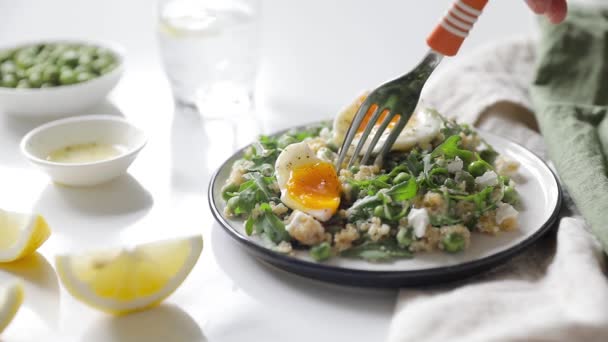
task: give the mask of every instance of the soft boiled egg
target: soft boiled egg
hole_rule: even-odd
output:
[[[418,145],[423,146],[431,142],[439,134],[444,122],[435,111],[428,109],[417,109],[410,118],[407,124],[399,135],[391,150],[403,151],[407,151]],[[338,146],[342,144],[350,125],[353,120],[356,113],[366,98],[367,93],[361,95],[352,103],[341,111],[334,120],[333,127],[334,134],[332,138],[333,142]],[[353,141],[353,146],[358,143],[361,135],[372,116],[375,108],[371,107],[364,118]],[[375,148],[376,154],[380,150],[390,133],[390,128],[392,128],[398,120],[396,116],[389,124],[387,128],[383,133]],[[364,154],[377,129],[380,125],[387,113],[382,113],[377,122],[360,153]]]
[[[305,141],[289,145],[278,156],[275,166],[277,180],[281,193],[281,201],[291,209],[298,210],[308,214],[321,221],[328,221],[336,211],[340,203],[341,185],[333,164],[317,157]]]

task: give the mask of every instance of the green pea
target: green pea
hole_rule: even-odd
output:
[[[14,62],[12,61],[4,61],[0,66],[0,70],[3,74],[14,73],[15,73],[17,68]]]
[[[51,55],[54,49],[53,45],[44,45],[41,49],[38,54],[44,54]]]
[[[17,79],[14,74],[4,74],[2,78],[2,86],[5,87],[13,88],[17,86]]]
[[[385,216],[384,207],[383,205],[379,205],[374,208],[374,216],[377,217],[383,218]]]
[[[447,234],[442,240],[442,243],[445,251],[451,253],[455,253],[463,250],[465,246],[465,241],[464,237],[460,234],[456,233],[449,233],[451,234]]]
[[[35,73],[31,73],[28,77],[28,80],[30,84],[31,87],[35,88],[39,88],[42,84],[43,83],[42,74],[41,72],[33,72]]]
[[[96,56],[96,50],[98,49],[92,46],[85,46],[87,45],[79,47],[79,53],[83,55],[87,55],[91,57],[92,58]]]
[[[26,46],[28,47],[23,47],[17,50],[17,56],[24,56],[22,55],[34,56],[39,52],[39,48],[36,46]]]
[[[2,50],[4,51],[0,51],[0,63],[7,61],[13,58],[14,50]]]
[[[310,254],[313,259],[318,262],[326,260],[330,258],[331,256],[331,247],[329,243],[328,242],[324,242],[320,244],[311,248],[310,250]]]
[[[19,80],[16,86],[16,88],[31,88],[31,87],[28,80],[26,79],[23,79]]]
[[[502,201],[509,204],[513,205],[517,204],[519,200],[519,196],[517,192],[513,187],[509,186],[505,187],[503,196]]]
[[[58,61],[59,65],[66,65],[72,67],[76,67],[78,64],[79,57],[80,57],[76,51],[72,50],[66,50],[68,51],[63,52],[60,57]]]
[[[43,82],[52,83],[57,83],[59,80],[60,73],[59,68],[53,65],[49,65],[43,70],[42,75]]]
[[[112,61],[108,59],[104,58],[99,58],[91,62],[91,67],[96,71],[101,73],[105,68],[112,64]]]
[[[14,73],[17,78],[20,79],[25,78],[27,77],[25,69],[17,68]]]
[[[60,84],[64,85],[68,85],[72,84],[77,83],[77,74],[73,72],[75,71],[69,70],[65,70],[65,69],[60,72],[59,80]]]
[[[94,73],[94,71],[90,66],[84,65],[78,65],[72,70],[76,73]]]
[[[413,241],[412,239],[411,232],[409,229],[405,228],[401,228],[397,234],[396,238],[399,246],[402,248],[408,247]]]
[[[501,183],[505,185],[509,185],[510,181],[510,178],[507,176],[499,176],[498,178]]]
[[[54,47],[53,47],[50,53],[49,57],[51,58],[55,58],[58,60],[67,49],[68,48],[64,45],[58,45]]]
[[[481,158],[485,161],[492,164],[498,155],[498,153],[493,150],[489,149],[485,149],[487,150],[482,150],[479,154]]]
[[[471,163],[468,167],[468,171],[472,176],[477,177],[481,176],[485,173],[487,169],[485,163],[481,161],[476,161]]]
[[[48,59],[50,55],[50,53],[46,51],[41,51],[34,59],[36,64],[41,64],[47,62]]]
[[[92,56],[88,54],[81,53],[80,58],[79,56],[78,62],[79,66],[82,66],[91,64],[93,60]]]
[[[99,57],[113,57],[113,54],[107,49],[102,47],[99,47],[95,48],[95,55]]]
[[[62,66],[58,66],[59,68],[60,73],[66,71],[72,71],[73,73],[73,68],[69,66],[65,65],[60,65]]]
[[[102,69],[100,73],[101,75],[106,74],[110,72],[116,68],[116,66],[115,64],[111,64]]]
[[[393,184],[399,184],[409,180],[411,177],[410,173],[402,172],[398,174],[397,175],[393,180]]]
[[[47,56],[46,62],[51,65],[56,65],[59,58],[58,56],[51,55],[50,54],[48,58]]]
[[[42,65],[34,65],[26,70],[25,69],[25,74],[28,78],[31,74],[39,73],[42,73],[44,66]]]
[[[15,59],[16,65],[23,69],[27,69],[35,64],[35,60],[33,56],[29,55],[20,55]]]

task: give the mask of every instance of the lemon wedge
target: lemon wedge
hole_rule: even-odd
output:
[[[56,266],[57,272],[63,284],[71,295],[91,306],[104,311],[115,314],[124,314],[129,312],[142,310],[156,305],[171,294],[184,280],[197,262],[203,247],[202,236],[198,235],[186,238],[162,241],[140,245],[132,248],[120,248],[94,252],[78,255],[61,255],[56,257]]]
[[[50,236],[51,232],[46,222],[43,217],[39,215],[19,213],[2,210],[0,208],[0,262],[4,263],[15,261],[31,254],[37,250]]]
[[[10,324],[13,319],[18,311],[23,301],[24,295],[24,291],[22,285],[19,283],[15,283],[3,289],[0,289],[0,333],[2,333],[6,327]]]

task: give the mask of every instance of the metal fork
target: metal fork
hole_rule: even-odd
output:
[[[378,127],[365,153],[359,162],[361,165],[366,164],[374,152],[376,145],[391,122],[396,118],[399,118],[392,128],[385,142],[377,156],[376,162],[381,164],[410,118],[419,100],[422,89],[428,78],[439,64],[444,56],[452,56],[456,54],[465,38],[485,6],[488,0],[457,0],[427,39],[427,43],[431,49],[419,64],[410,72],[377,88],[369,94],[358,110],[348,130],[339,151],[339,155],[336,164],[336,170],[340,170],[356,135],[366,116],[371,115],[346,166],[351,167],[357,159],[374,127]],[[378,123],[384,113],[383,119]]]

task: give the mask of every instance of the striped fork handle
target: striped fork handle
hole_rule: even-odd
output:
[[[489,0],[457,0],[452,7],[428,37],[427,42],[428,46],[437,52],[447,56],[455,56],[461,45]]]

